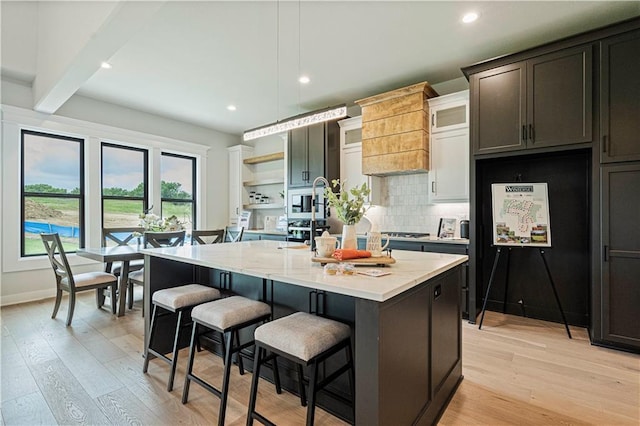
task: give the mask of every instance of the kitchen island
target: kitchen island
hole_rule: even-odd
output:
[[[463,279],[463,266],[468,256],[394,250],[395,264],[385,268],[391,274],[375,278],[362,275],[325,275],[320,264],[310,262],[312,254],[307,247],[299,244],[270,241],[249,241],[238,243],[191,246],[145,250],[145,310],[151,313],[150,302],[153,291],[193,282],[230,289],[235,293],[272,303],[275,318],[297,311],[314,311],[352,326],[356,375],[356,425],[375,425],[431,424],[436,421],[461,380],[461,340],[460,289]],[[318,404],[338,416],[349,420],[351,410],[339,399],[326,394],[318,397]],[[349,397],[347,378],[340,378],[329,390],[340,397]],[[280,372],[286,387],[294,389],[295,370],[284,365]],[[170,351],[172,337],[170,330],[166,336],[166,352]],[[332,363],[327,361],[326,374],[331,374]],[[149,326],[149,316],[145,316],[145,331]]]

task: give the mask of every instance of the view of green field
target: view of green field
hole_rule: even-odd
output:
[[[30,223],[55,225],[63,227],[79,227],[79,217],[78,213],[79,199],[33,196],[25,196],[25,221]],[[108,199],[103,201],[103,213],[104,227],[133,227],[140,226],[140,216],[143,211],[143,202],[139,200],[115,199]],[[192,229],[192,221],[193,215],[190,195],[179,191],[179,184],[163,182],[163,188],[170,188],[172,193],[169,195],[179,198],[184,198],[186,202],[162,202],[162,217],[166,218],[175,215],[188,232]],[[25,232],[25,255],[46,254],[38,232]],[[76,251],[79,244],[78,238],[60,236],[66,253]]]

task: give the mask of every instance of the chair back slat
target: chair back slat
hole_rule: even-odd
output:
[[[152,248],[171,247],[175,247],[184,245],[185,231],[183,230],[181,231],[157,232],[144,232],[144,246],[146,247],[151,246]]]
[[[57,281],[57,284],[60,285],[63,279],[67,277],[68,287],[75,290],[75,284],[69,263],[68,261],[58,233],[41,233],[41,237]]]
[[[200,244],[209,244],[222,243],[224,240],[225,229],[216,229],[214,230],[193,230],[191,234],[191,245]]]
[[[103,243],[103,247],[107,246],[109,242],[115,242],[118,246],[128,245],[133,239],[137,238],[133,233],[138,233],[142,235],[144,232],[144,227],[117,227],[113,228],[102,228]]]
[[[233,226],[227,226],[225,229],[225,234],[224,241],[227,242],[238,242],[242,241],[243,234],[244,230],[244,227],[240,226],[239,227]]]

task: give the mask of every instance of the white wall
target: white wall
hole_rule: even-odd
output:
[[[54,296],[53,274],[46,258],[19,259],[20,208],[18,183],[20,174],[19,165],[20,128],[26,128],[86,138],[85,154],[92,164],[99,164],[99,151],[100,141],[105,140],[148,148],[152,156],[164,151],[176,152],[196,156],[200,173],[198,183],[202,190],[199,197],[199,227],[221,227],[227,223],[228,177],[226,147],[239,144],[240,137],[117,106],[87,98],[73,97],[54,115],[39,114],[30,110],[32,89],[23,83],[2,79],[2,137],[1,152],[2,156],[0,231],[1,238],[0,305],[14,304]],[[86,213],[89,227],[88,244],[100,245],[99,203],[89,203]],[[99,168],[88,166],[85,170],[87,191],[99,191]],[[100,269],[101,265],[75,256],[70,257],[76,273]]]

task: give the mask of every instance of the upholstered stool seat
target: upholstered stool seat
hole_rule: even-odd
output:
[[[270,347],[293,356],[304,361],[308,361],[312,358],[334,346],[350,336],[350,327],[345,324],[322,317],[302,312],[298,312],[263,325],[255,330],[255,340],[265,344]]]
[[[354,375],[351,345],[351,331],[348,325],[326,318],[302,312],[298,312],[267,323],[257,328],[254,334],[256,347],[250,400],[248,410],[247,425],[253,424],[253,420],[257,420],[264,424],[273,424],[255,410],[260,368],[267,359],[281,356],[297,363],[300,398],[303,405],[308,405],[307,412],[307,425],[312,425],[314,421],[315,402],[317,392],[345,372],[349,371],[349,380],[352,399],[354,395]],[[318,364],[342,349],[346,349],[346,363],[334,372],[326,376],[322,383],[318,383]],[[309,402],[306,401],[302,365],[310,367],[309,390]],[[273,353],[269,358],[265,356],[267,350]],[[278,365],[274,359],[274,365]]]
[[[190,306],[195,306],[221,298],[220,290],[198,284],[189,284],[157,291],[153,294],[152,303],[159,305],[166,309],[175,311]]]
[[[159,290],[153,293],[152,299],[153,309],[148,340],[145,350],[145,359],[143,369],[143,373],[147,372],[151,354],[163,360],[171,365],[171,370],[167,387],[168,392],[172,390],[177,366],[178,352],[178,346],[181,334],[181,330],[184,326],[183,321],[183,313],[197,305],[217,299],[221,297],[220,293],[217,289],[197,284],[187,284],[181,286]],[[168,312],[164,314],[177,313],[177,317],[172,357],[172,359],[152,348],[153,341],[153,337],[156,331],[156,323],[157,319],[160,315],[160,309]]]
[[[230,374],[233,353],[237,353],[239,365],[241,366],[240,351],[254,344],[252,340],[241,344],[238,331],[243,328],[256,325],[269,319],[271,315],[271,309],[269,305],[263,302],[250,299],[240,296],[231,296],[199,305],[194,308],[191,313],[193,324],[188,362],[182,399],[183,404],[188,401],[190,382],[194,381],[221,399],[218,418],[218,425],[223,426],[225,417]],[[224,369],[222,386],[220,390],[193,373],[193,367],[199,330],[204,332],[212,330],[222,333],[224,337]],[[279,380],[276,368],[274,371],[277,389],[280,393]]]

